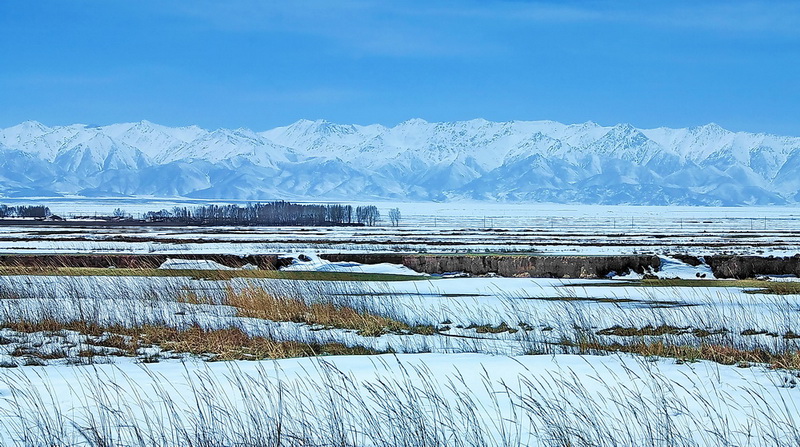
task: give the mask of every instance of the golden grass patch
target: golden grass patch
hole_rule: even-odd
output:
[[[254,287],[248,287],[238,291],[228,287],[224,303],[238,309],[238,316],[276,321],[285,321],[332,328],[356,330],[359,334],[366,336],[378,336],[390,333],[416,333],[431,334],[435,332],[433,327],[427,326],[413,326],[397,320],[365,311],[360,311],[348,306],[325,302],[307,303],[301,299],[274,295],[263,289]]]

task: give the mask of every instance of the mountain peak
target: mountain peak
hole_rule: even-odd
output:
[[[302,118],[291,124],[289,127],[316,127],[331,124],[331,122],[325,119],[317,119],[313,120]]]
[[[423,126],[429,124],[429,122],[421,118],[412,118],[398,124],[397,127],[421,126]]]
[[[50,131],[51,129],[40,122],[33,120],[27,120],[15,126],[11,127],[7,129],[13,129],[20,133],[45,133]]]
[[[19,124],[20,127],[27,128],[43,129],[47,129],[49,128],[40,122],[35,120],[26,120]]]
[[[617,124],[612,127],[612,131],[614,131],[624,133],[630,133],[639,132],[637,131],[639,130],[629,123],[621,123]]]
[[[716,123],[712,122],[707,124],[695,127],[694,129],[702,130],[708,133],[714,133],[718,134],[727,133],[730,132]]]
[[[163,128],[164,126],[157,124],[145,119],[143,119],[136,123],[137,127],[149,129]]]

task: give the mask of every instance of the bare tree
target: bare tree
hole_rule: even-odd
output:
[[[399,226],[399,223],[401,219],[401,213],[399,209],[400,208],[393,208],[389,210],[389,212],[388,216],[392,226]]]
[[[380,213],[375,205],[369,205],[367,206],[358,206],[356,209],[356,214],[357,222],[364,224],[368,226],[374,226],[380,219]]]

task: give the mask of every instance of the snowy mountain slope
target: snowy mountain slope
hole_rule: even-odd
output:
[[[493,122],[482,119],[437,123],[412,118],[395,126],[342,124],[305,120],[262,132],[240,129],[205,130],[195,126],[172,128],[145,121],[98,126],[74,125],[49,127],[32,120],[0,130],[0,195],[19,197],[63,194],[176,196],[229,199],[431,200],[462,199],[596,203],[737,205],[797,203],[800,199],[800,138],[729,131],[715,124],[679,129],[638,129],[626,123],[605,127],[592,122],[568,125],[552,121],[523,121]]]

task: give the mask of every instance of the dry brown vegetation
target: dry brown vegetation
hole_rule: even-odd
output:
[[[165,350],[183,353],[198,354],[214,354],[213,360],[239,360],[274,359],[326,355],[348,355],[377,354],[380,352],[362,347],[348,347],[339,343],[328,343],[323,345],[309,344],[293,341],[277,341],[262,337],[252,337],[237,328],[206,330],[197,327],[181,330],[159,327],[150,329],[141,334],[140,341],[158,346]]]
[[[166,351],[202,355],[206,355],[209,360],[245,360],[274,359],[326,355],[348,355],[379,354],[380,352],[360,346],[349,347],[339,343],[314,344],[291,341],[278,341],[263,337],[253,337],[238,328],[232,328],[209,330],[194,326],[184,329],[177,329],[164,326],[115,327],[104,327],[80,321],[63,323],[51,319],[39,322],[22,321],[4,323],[4,327],[20,332],[28,333],[39,332],[54,333],[64,330],[74,331],[84,335],[103,338],[90,343],[96,346],[112,347],[119,350],[117,355],[136,356],[141,348],[157,346]],[[81,356],[90,357],[97,355],[91,350],[83,350]],[[35,352],[29,352],[33,356],[45,358]]]
[[[707,337],[713,335],[728,334],[728,329],[704,329],[685,327],[679,327],[668,325],[653,326],[648,325],[641,328],[631,327],[624,327],[616,325],[609,328],[604,329],[597,332],[598,335],[632,336],[632,337],[651,336],[674,335],[692,334],[698,337]]]
[[[391,333],[409,334],[414,333],[430,335],[436,331],[432,326],[413,326],[400,321],[363,310],[357,310],[350,306],[328,302],[307,303],[301,299],[275,295],[263,289],[255,287],[248,287],[241,290],[228,289],[223,303],[238,308],[238,316],[276,321],[285,321],[331,328],[356,330],[360,335],[369,336],[378,336]]]
[[[800,294],[800,282],[778,281],[769,281],[749,279],[745,280],[724,280],[688,279],[645,279],[640,282],[640,285],[651,287],[733,287],[749,289],[747,293],[759,293],[785,295]]]
[[[800,350],[788,350],[777,353],[771,353],[762,349],[743,349],[728,345],[712,344],[703,343],[697,346],[677,345],[666,343],[662,340],[654,341],[640,340],[628,343],[605,342],[593,339],[576,342],[562,342],[566,346],[576,348],[581,352],[589,353],[604,352],[622,352],[635,354],[648,357],[674,358],[682,362],[689,362],[705,360],[727,365],[738,365],[742,367],[748,367],[754,364],[766,364],[773,368],[795,370],[800,369]]]
[[[658,287],[671,288],[682,287],[705,288],[740,288],[747,289],[745,293],[760,294],[793,295],[800,294],[800,282],[792,281],[774,281],[751,279],[641,279],[643,280],[620,281],[612,281],[594,284],[595,286],[612,287]],[[567,283],[562,287],[580,287],[578,283]],[[558,296],[555,300],[568,300]],[[586,298],[576,298],[572,300],[581,300]],[[625,302],[623,299],[617,302]]]

